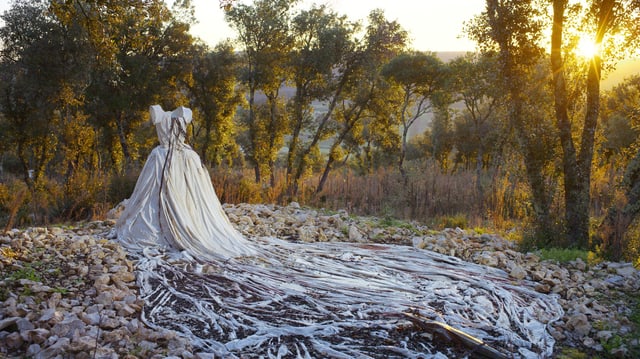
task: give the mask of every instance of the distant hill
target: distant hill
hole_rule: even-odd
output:
[[[447,62],[448,62],[458,57],[465,55],[468,52],[460,51],[447,51],[445,52],[436,52],[436,56],[438,56],[442,61]]]
[[[633,75],[640,75],[640,58],[627,60],[620,62],[614,71],[606,75],[602,82],[602,90],[609,90],[627,78]],[[409,134],[410,137],[423,133],[430,123],[433,115],[429,113],[418,119],[410,129]],[[459,56],[463,56],[466,52],[458,51],[450,51],[448,52],[437,52],[436,54],[443,62],[448,62]],[[286,86],[281,89],[281,93],[287,98],[293,97],[295,93],[295,88]],[[314,102],[315,109],[316,113],[321,112],[327,108],[323,103]],[[259,104],[267,99],[261,94],[257,94],[256,100]]]
[[[609,90],[631,76],[636,75],[640,75],[640,58],[621,61],[613,72],[606,74],[602,81],[601,86],[602,90]],[[433,117],[430,113],[417,120],[410,129],[409,136],[410,137],[423,133],[430,123]],[[437,56],[445,62],[450,61],[459,56],[463,56],[466,52],[436,52]]]
[[[605,74],[605,76],[602,81],[602,89],[607,91],[631,76],[636,75],[640,75],[640,58],[635,58],[622,61],[618,63],[615,70],[609,74]]]

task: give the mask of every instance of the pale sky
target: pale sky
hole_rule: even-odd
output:
[[[308,8],[314,3],[328,5],[338,13],[345,15],[351,20],[365,20],[370,11],[377,8],[382,9],[389,20],[397,20],[409,33],[412,48],[423,51],[472,51],[475,47],[473,42],[465,38],[462,32],[464,22],[469,20],[483,10],[485,5],[485,0],[309,0],[302,0],[300,7]],[[235,34],[225,22],[223,10],[219,8],[219,0],[192,0],[195,7],[196,15],[199,22],[192,26],[191,33],[212,46],[227,38],[234,38]],[[10,7],[12,0],[0,0],[0,14]]]
[[[313,4],[326,4],[340,14],[345,15],[351,20],[365,20],[371,10],[379,8],[383,10],[388,20],[397,20],[409,33],[412,48],[423,51],[471,51],[475,50],[475,44],[463,35],[463,23],[484,10],[485,0],[332,0],[302,0],[300,7],[308,8]],[[199,23],[192,27],[192,33],[212,46],[227,38],[234,38],[234,32],[229,28],[224,20],[224,12],[220,9],[218,0],[192,0],[195,6],[196,13]]]

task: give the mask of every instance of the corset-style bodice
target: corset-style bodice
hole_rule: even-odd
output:
[[[160,105],[154,105],[150,107],[151,119],[152,123],[155,125],[159,141],[162,146],[167,146],[171,145],[181,147],[185,145],[186,129],[187,125],[192,121],[192,112],[189,108],[179,107],[172,112],[163,110]]]

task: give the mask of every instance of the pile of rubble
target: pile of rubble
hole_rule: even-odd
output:
[[[138,294],[134,264],[117,242],[106,239],[106,235],[114,224],[113,220],[80,224],[73,227],[38,227],[9,231],[0,237],[0,355],[15,357],[52,358],[56,357],[101,358],[153,357],[206,358],[207,354],[197,352],[185,338],[169,330],[150,329],[141,322],[140,314],[144,304]],[[514,243],[495,235],[473,233],[458,229],[434,231],[417,224],[389,225],[375,218],[356,218],[343,211],[333,213],[301,207],[293,203],[285,207],[269,205],[226,205],[225,209],[233,223],[248,238],[272,236],[291,241],[306,242],[356,242],[401,244],[457,257],[470,262],[498,268],[507,272],[514,282],[530,283],[535,291],[557,295],[565,313],[563,318],[549,328],[557,344],[578,347],[581,351],[609,353],[623,357],[638,350],[639,342],[627,341],[615,344],[613,338],[622,337],[638,330],[628,318],[633,309],[623,295],[640,290],[640,272],[628,263],[601,263],[589,265],[579,259],[567,264],[542,261],[537,255],[518,252]]]

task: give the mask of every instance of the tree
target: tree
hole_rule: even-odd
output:
[[[321,6],[302,11],[293,18],[291,29],[294,41],[289,68],[292,75],[291,80],[296,92],[290,102],[291,136],[289,142],[287,158],[287,184],[289,195],[294,197],[297,193],[299,182],[308,165],[310,155],[317,147],[318,141],[327,137],[327,116],[316,117],[312,101],[326,101],[334,94],[340,94],[342,88],[339,79],[348,76],[349,71],[344,71],[347,66],[345,62],[353,47],[352,39],[355,26],[347,22],[345,16],[339,16],[325,6]],[[326,113],[331,113],[333,107],[329,106]],[[329,101],[331,105],[336,101]]]
[[[288,56],[293,43],[289,28],[291,15],[289,10],[298,0],[258,0],[251,5],[239,4],[230,8],[225,14],[225,18],[238,33],[238,41],[242,48],[243,66],[241,80],[248,90],[248,110],[243,120],[247,129],[246,142],[242,144],[246,155],[254,167],[256,183],[262,180],[261,173],[265,166],[270,170],[273,185],[273,169],[276,157],[283,139],[287,118],[282,110],[279,92],[282,85],[287,79],[288,75],[285,70],[285,65],[288,61]],[[267,101],[266,112],[262,111],[262,116],[258,117],[256,98],[258,91],[262,91]]]
[[[482,52],[495,56],[500,70],[499,87],[505,91],[509,124],[515,130],[524,163],[531,194],[534,217],[534,236],[542,241],[550,241],[553,237],[553,221],[550,215],[550,207],[554,189],[547,184],[547,178],[545,174],[552,163],[553,146],[547,147],[553,141],[554,133],[550,132],[545,119],[547,115],[544,107],[539,107],[542,87],[528,85],[541,83],[537,65],[542,61],[544,53],[541,43],[544,25],[543,2],[538,0],[521,1],[507,0],[487,0],[486,10],[467,25],[467,32],[479,45]]]
[[[594,153],[595,135],[597,127],[600,108],[600,84],[603,67],[603,57],[607,54],[614,55],[617,50],[614,44],[616,34],[627,32],[638,28],[637,22],[640,12],[637,2],[606,0],[593,1],[585,10],[584,18],[581,22],[592,39],[596,48],[606,49],[606,52],[597,52],[588,61],[585,87],[581,90],[586,98],[586,103],[578,142],[574,140],[576,132],[569,105],[563,55],[568,45],[562,41],[567,31],[565,25],[569,4],[567,0],[553,0],[553,24],[551,38],[551,66],[553,74],[555,113],[563,155],[564,190],[565,194],[565,218],[567,229],[567,239],[571,246],[586,248],[589,244],[589,215],[591,175]],[[615,61],[615,55],[610,60]]]
[[[320,193],[334,164],[340,157],[341,152],[339,148],[349,136],[353,137],[353,130],[361,126],[361,121],[371,115],[370,110],[371,101],[379,92],[379,84],[382,80],[380,73],[383,66],[405,49],[407,40],[407,34],[396,21],[388,21],[381,10],[374,10],[369,14],[368,23],[361,48],[355,52],[353,73],[353,77],[349,78],[344,89],[345,96],[333,118],[337,127],[336,134],[333,139],[321,178],[316,189],[316,193]]]
[[[458,150],[462,150],[463,146],[471,147],[470,153],[475,152],[476,180],[476,186],[480,199],[484,198],[484,190],[482,185],[481,176],[485,154],[491,145],[497,142],[497,136],[491,136],[498,132],[499,127],[496,114],[502,98],[501,93],[495,85],[497,64],[494,57],[486,55],[469,53],[466,55],[455,59],[448,64],[452,80],[450,89],[454,94],[454,101],[460,101],[464,106],[463,114],[458,119],[456,123],[457,133],[456,138],[460,139],[456,145]],[[466,131],[468,135],[463,135],[460,131]]]
[[[445,170],[449,169],[449,158],[454,146],[452,114],[448,106],[444,106],[436,109],[430,130],[431,154],[438,163],[441,169]]]
[[[616,156],[617,167],[625,169],[619,188],[622,192],[620,200],[614,202],[608,210],[597,230],[595,241],[601,251],[614,260],[626,259],[625,236],[629,228],[640,214],[640,151],[638,151],[638,127],[640,123],[640,110],[637,105],[640,101],[640,76],[634,76],[617,86],[608,94],[605,109],[604,117],[606,121],[605,141],[603,145],[607,157]],[[626,158],[632,156],[630,160]]]
[[[401,125],[397,116],[398,104],[402,102],[402,93],[397,86],[392,86],[380,76],[373,94],[367,108],[366,115],[352,130],[345,139],[343,146],[349,153],[355,153],[358,166],[363,173],[370,174],[374,168],[398,164],[398,158],[402,149],[401,134],[398,130]]]
[[[13,148],[22,166],[23,179],[32,192],[36,190],[47,163],[51,160],[56,139],[52,132],[52,108],[48,101],[56,96],[59,78],[47,71],[45,50],[52,50],[48,45],[53,43],[49,37],[58,30],[51,18],[46,16],[46,8],[38,3],[17,3],[2,16],[5,26],[0,29],[0,38],[3,44],[2,55],[2,92],[1,105],[4,119],[2,137],[8,148]]]
[[[71,218],[86,218],[89,207],[87,200],[97,192],[87,189],[97,182],[88,180],[96,171],[98,163],[95,153],[95,134],[84,111],[84,92],[91,80],[89,75],[96,57],[89,45],[87,34],[77,21],[63,22],[39,2],[14,4],[5,15],[5,26],[0,31],[4,44],[2,64],[3,90],[2,110],[6,120],[3,133],[4,140],[16,147],[15,153],[22,164],[24,179],[32,193],[34,206],[37,210],[42,201],[46,177],[61,178],[65,200],[58,205],[59,214]]]
[[[620,156],[623,164],[628,163],[628,157],[633,155],[632,151],[634,143],[636,142],[640,133],[640,109],[638,105],[640,102],[640,75],[636,75],[629,78],[606,93],[603,99],[603,107],[601,113],[601,117],[603,121],[604,141],[601,145],[605,156],[608,158],[614,156]]]
[[[241,94],[236,88],[236,81],[237,57],[232,46],[228,43],[221,43],[212,52],[203,47],[194,47],[193,62],[193,72],[190,81],[185,81],[185,86],[189,89],[191,108],[198,113],[198,120],[194,125],[194,148],[200,155],[204,163],[210,165],[219,165],[225,157],[229,157],[237,152],[237,144],[233,136],[235,135],[234,118],[237,108],[242,102]]]
[[[598,0],[590,2],[585,8],[581,3],[571,3],[567,0],[553,0],[552,5],[553,17],[551,26],[551,60],[552,88],[557,142],[562,151],[562,171],[564,187],[564,213],[565,237],[558,243],[566,246],[586,248],[589,243],[589,213],[591,172],[600,103],[600,83],[603,67],[603,56],[608,54],[609,65],[613,66],[618,58],[638,47],[638,3],[633,1]],[[541,57],[540,45],[544,24],[542,15],[547,3],[538,1],[509,1],[487,0],[487,11],[469,26],[469,32],[486,51],[497,50],[510,100],[510,117],[521,141],[539,229],[549,228],[550,222],[545,225],[543,219],[548,217],[547,207],[553,188],[544,185],[544,159],[539,157],[540,135],[535,139],[528,137],[529,131],[522,120],[527,117],[521,115],[526,103],[525,92],[526,74]],[[573,69],[570,55],[577,43],[577,37],[580,33],[593,39],[595,47],[603,50],[586,61],[584,86],[578,86],[571,91],[569,84],[583,81],[568,81],[568,74]],[[584,107],[578,105],[580,95],[585,98]],[[550,133],[542,127],[540,134]],[[551,153],[553,149],[548,147],[546,153]],[[574,120],[581,116],[582,122]]]
[[[404,164],[407,148],[408,132],[415,122],[427,113],[433,110],[433,105],[435,98],[439,92],[443,91],[447,76],[446,68],[440,59],[433,53],[422,53],[418,52],[402,54],[396,57],[383,67],[382,74],[388,80],[400,87],[401,94],[399,103],[391,105],[396,108],[394,115],[398,120],[401,126],[401,146],[398,163],[398,168],[403,178],[407,180]]]
[[[110,1],[108,7],[95,0],[52,1],[52,12],[64,23],[78,22],[85,30],[91,45],[99,60],[93,68],[91,74],[91,84],[86,90],[87,99],[86,108],[95,126],[101,130],[103,146],[109,149],[114,167],[124,171],[138,158],[137,148],[140,141],[134,141],[134,136],[147,116],[147,107],[161,99],[171,99],[162,105],[169,106],[187,103],[177,86],[179,78],[186,76],[190,73],[187,55],[193,40],[188,33],[189,25],[175,20],[162,0]]]

